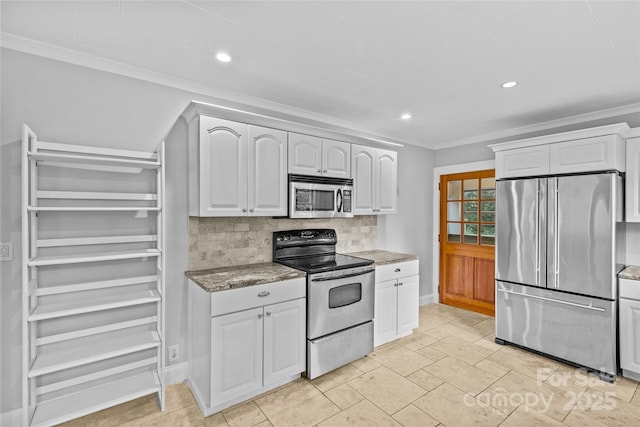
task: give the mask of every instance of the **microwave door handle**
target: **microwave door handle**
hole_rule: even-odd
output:
[[[342,191],[343,190],[339,189],[337,191],[337,198],[336,207],[337,212],[342,212]]]

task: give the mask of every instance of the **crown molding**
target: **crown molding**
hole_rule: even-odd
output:
[[[539,123],[532,125],[498,131],[474,136],[451,141],[433,144],[433,150],[448,148],[475,143],[486,142],[512,137],[516,138],[522,135],[538,132],[543,132],[548,130],[560,128],[566,126],[577,125],[598,120],[613,118],[630,114],[640,114],[640,103],[636,103],[627,105],[583,114]]]
[[[293,123],[298,122],[305,124],[307,128],[317,129],[316,133],[327,130],[334,138],[342,135],[353,138],[352,142],[386,146],[403,147],[405,142],[369,133],[364,130],[355,128],[353,124],[336,118],[238,93],[216,88],[189,80],[93,55],[0,31],[0,47],[64,62],[152,83],[185,91],[208,98],[202,102],[194,101],[201,105],[207,105],[210,111],[214,106],[219,112],[243,114],[247,117],[269,117]],[[185,112],[181,115],[187,120]]]

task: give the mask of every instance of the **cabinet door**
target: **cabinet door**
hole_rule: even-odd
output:
[[[352,145],[352,174],[354,182],[354,192],[352,201],[354,215],[362,214],[369,215],[374,213],[376,187],[375,186],[376,149],[364,146]]]
[[[248,310],[211,318],[211,331],[212,335],[211,348],[211,407],[219,404],[261,389],[262,385],[263,318],[263,308]]]
[[[395,339],[397,335],[397,280],[388,280],[390,281],[378,282],[375,286],[375,300],[374,323],[374,346],[378,346]]]
[[[322,175],[322,141],[320,138],[289,132],[288,159],[288,170],[290,174]]]
[[[200,116],[200,216],[240,216],[245,214],[247,206],[247,125],[205,116]]]
[[[625,198],[626,204],[626,216],[625,220],[628,222],[640,222],[640,137],[628,139],[626,143],[626,183],[625,181],[626,194]]]
[[[382,214],[397,213],[397,152],[377,149],[376,152],[376,170],[377,204],[376,208],[378,213]]]
[[[496,178],[522,177],[531,176],[548,175],[550,170],[549,145],[541,145],[502,151],[496,152],[496,169],[495,174]]]
[[[275,383],[284,378],[290,377],[305,371],[306,363],[306,299],[302,298],[264,307],[264,387]]]
[[[555,174],[612,170],[617,170],[624,171],[624,141],[617,135],[606,135],[604,136],[594,137],[552,144],[550,146],[550,173]]]
[[[620,298],[619,303],[620,353],[620,367],[624,370],[640,375],[640,301],[631,300]]]
[[[287,214],[287,132],[256,126],[249,126],[248,133],[248,180],[248,203],[249,215],[258,216],[283,216]]]
[[[410,276],[398,280],[398,300],[397,304],[398,318],[397,320],[398,324],[397,329],[400,336],[407,334],[419,325],[419,276]]]
[[[322,142],[322,176],[341,178],[351,178],[351,144],[344,142],[324,139]]]

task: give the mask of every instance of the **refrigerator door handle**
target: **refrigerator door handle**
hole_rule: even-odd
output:
[[[503,293],[516,295],[547,301],[567,305],[587,309],[595,311],[604,312],[605,308],[600,307],[596,307],[592,305],[587,305],[575,303],[567,301],[560,300],[534,295],[498,288],[498,291]]]
[[[535,258],[536,272],[536,285],[540,285],[540,272],[541,268],[540,261],[541,263],[540,249],[541,251],[540,242],[540,221],[539,217],[540,213],[540,196],[541,198],[540,189],[540,180],[537,180],[536,199],[535,214],[534,218],[536,218],[535,233],[535,252],[536,260]]]
[[[555,288],[559,288],[559,276],[560,272],[559,261],[560,241],[559,228],[559,195],[558,180],[557,176],[554,180],[554,246],[554,279],[553,284]]]

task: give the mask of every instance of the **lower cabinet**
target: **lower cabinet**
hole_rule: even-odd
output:
[[[620,367],[624,376],[640,382],[640,281],[623,279],[619,279],[619,325]]]
[[[374,346],[378,346],[404,336],[410,335],[413,329],[419,326],[419,260],[384,265],[376,267],[376,285],[374,327]]]
[[[273,388],[294,380],[305,370],[306,358],[306,303],[304,278],[208,294],[195,284],[190,283],[190,345],[188,382],[204,415],[207,416]],[[226,307],[232,310],[243,304],[250,306],[263,302],[270,303],[228,313],[220,313]]]

